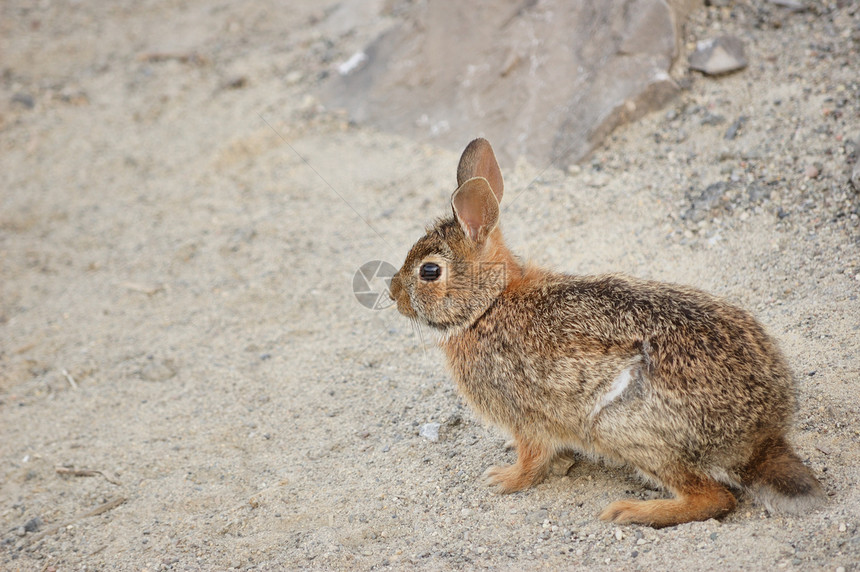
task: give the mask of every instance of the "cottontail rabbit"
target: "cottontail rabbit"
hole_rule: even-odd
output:
[[[818,481],[793,451],[785,437],[795,404],[792,376],[776,344],[752,316],[729,303],[692,288],[613,275],[579,276],[560,274],[523,263],[507,249],[497,223],[504,182],[490,144],[482,138],[468,144],[457,168],[458,189],[452,195],[453,217],[439,220],[415,243],[389,289],[401,314],[437,329],[452,374],[464,398],[483,418],[512,432],[518,457],[514,465],[487,469],[485,479],[504,493],[522,490],[541,480],[555,454],[572,449],[632,466],[647,479],[672,492],[675,498],[645,501],[624,500],[611,503],[599,517],[605,520],[662,527],[727,515],[737,504],[727,486],[747,489],[770,510],[800,511],[815,505],[824,495]]]

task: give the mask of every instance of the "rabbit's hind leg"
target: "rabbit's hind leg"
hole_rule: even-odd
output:
[[[644,501],[632,500],[624,500],[611,503],[600,515],[600,519],[621,524],[637,523],[658,528],[694,521],[698,521],[722,517],[734,510],[737,500],[725,486],[712,479],[687,473],[673,475],[660,479],[674,494],[676,498]]]
[[[483,476],[486,484],[493,486],[501,493],[510,493],[528,488],[544,478],[554,453],[549,448],[542,444],[529,442],[519,437],[515,437],[517,456],[517,460],[515,464],[508,466],[495,466],[486,470]]]

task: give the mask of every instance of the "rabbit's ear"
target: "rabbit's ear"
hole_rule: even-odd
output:
[[[474,177],[464,182],[452,195],[452,205],[455,217],[466,235],[474,241],[480,244],[484,242],[489,234],[497,225],[499,217],[499,204],[489,182],[483,177]]]
[[[467,181],[475,177],[482,177],[487,180],[495,196],[497,203],[501,203],[504,189],[502,174],[490,143],[486,139],[478,138],[469,143],[461,156],[457,171],[457,183],[460,187]]]

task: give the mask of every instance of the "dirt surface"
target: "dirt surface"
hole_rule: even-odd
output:
[[[830,495],[826,507],[802,516],[769,515],[745,498],[728,518],[660,530],[600,523],[594,516],[613,499],[657,497],[628,472],[579,459],[559,463],[548,480],[526,492],[500,497],[480,483],[484,468],[514,459],[499,431],[479,423],[458,397],[427,332],[417,332],[393,310],[368,311],[352,296],[353,273],[366,260],[386,260],[397,265],[431,218],[444,214],[455,183],[456,153],[351,124],[313,96],[326,75],[363,45],[384,22],[344,25],[333,2],[214,4],[194,0],[111,4],[3,2],[0,23],[0,570],[430,569],[858,569],[860,558],[860,196],[846,183],[860,148],[859,3],[829,2],[798,13],[747,0],[696,12],[687,26],[687,44],[730,31],[745,41],[750,67],[726,78],[682,74],[683,91],[671,106],[619,131],[581,167],[502,163],[507,183],[502,223],[513,250],[541,263],[578,273],[616,271],[699,286],[753,310],[781,343],[797,375],[800,403],[793,440]],[[418,434],[428,423],[440,423],[438,442]]]

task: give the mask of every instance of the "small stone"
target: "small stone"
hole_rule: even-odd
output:
[[[818,168],[814,165],[808,165],[805,171],[805,175],[809,178],[814,179],[818,177],[820,173]]]
[[[624,537],[623,533],[621,529],[616,529],[615,532],[615,536],[616,540],[621,541]]]
[[[32,95],[22,93],[17,93],[12,96],[12,102],[16,103],[21,105],[27,109],[32,109],[35,105],[35,101]]]
[[[25,528],[23,526],[16,528],[14,532],[17,536],[21,537],[25,536],[27,532]]]
[[[722,36],[714,39],[699,42],[689,59],[690,68],[704,73],[708,75],[720,75],[736,71],[745,68],[748,62],[745,57],[743,42],[735,36]]]
[[[788,10],[794,12],[802,11],[806,9],[806,7],[803,3],[796,0],[768,0],[770,3]]]
[[[701,125],[717,125],[721,124],[725,122],[725,117],[721,115],[717,114],[707,113],[701,121]]]
[[[857,192],[860,192],[860,157],[858,157],[857,161],[856,161],[852,171],[851,178],[851,182]]]
[[[40,528],[43,523],[40,517],[35,517],[26,522],[23,529],[27,532],[35,532]],[[842,526],[844,527],[844,523]]]
[[[223,83],[222,86],[223,89],[240,89],[246,87],[248,84],[248,77],[241,75],[243,76],[237,76],[230,78]]]
[[[746,116],[740,116],[737,120],[728,127],[724,136],[725,140],[733,140],[736,136],[747,120]]]
[[[427,423],[420,426],[419,432],[419,436],[423,437],[433,442],[439,442],[439,430],[441,425],[438,423]]]
[[[846,568],[842,566],[838,566],[840,567],[837,567],[835,572],[846,572]]]
[[[847,528],[846,524],[844,523],[840,523],[838,528],[839,530],[839,532],[846,532]]]
[[[710,212],[719,206],[724,196],[729,189],[729,184],[724,182],[718,182],[710,185],[702,191],[696,196],[690,197],[691,203],[690,207],[681,215],[683,219],[698,223],[708,218]]]
[[[526,516],[526,522],[534,524],[538,523],[542,523],[548,519],[548,509],[541,509],[531,513]]]
[[[648,541],[643,538],[639,538],[636,542],[636,544],[641,546],[642,545],[646,544],[647,542]]]

